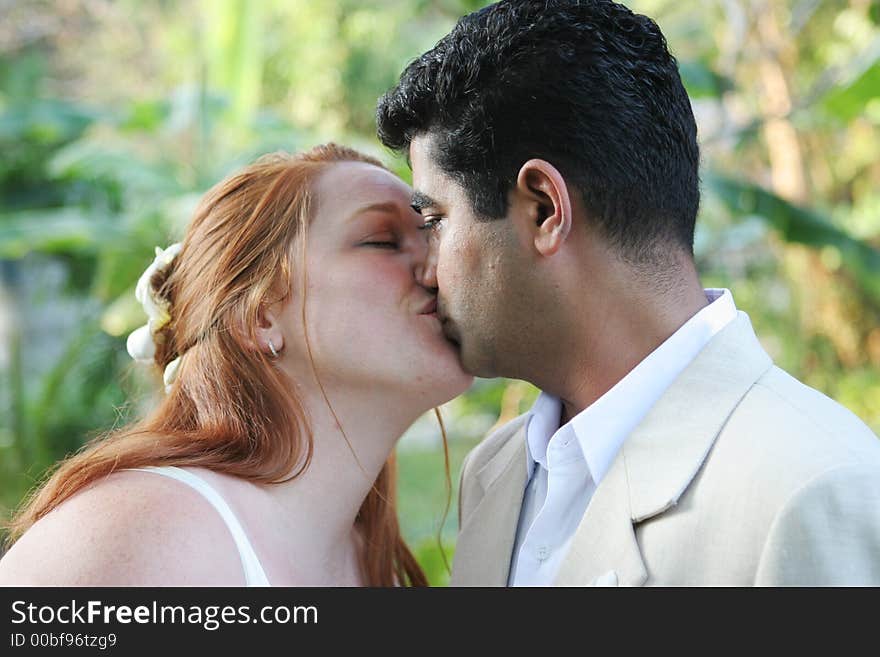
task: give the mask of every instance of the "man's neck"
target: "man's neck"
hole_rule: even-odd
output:
[[[562,423],[566,422],[600,398],[704,307],[708,304],[704,291],[695,274],[668,293],[658,293],[634,287],[615,291],[605,296],[606,303],[590,309],[574,306],[568,309],[569,317],[565,320],[566,334],[577,337],[564,351],[555,355],[556,366],[552,376],[535,384],[562,400]]]

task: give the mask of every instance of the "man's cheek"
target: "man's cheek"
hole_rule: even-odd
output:
[[[456,256],[455,249],[450,247],[450,243],[447,242],[440,245],[437,252],[436,269],[436,274],[438,286],[442,293],[446,291],[457,283],[459,279],[458,269],[461,264]]]
[[[446,270],[446,274],[449,278],[450,282],[465,283],[474,278],[479,260],[479,245],[460,232],[451,235],[441,251],[438,266],[438,278],[440,274],[439,268],[441,264]]]

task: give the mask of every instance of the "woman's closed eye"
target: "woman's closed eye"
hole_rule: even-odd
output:
[[[371,237],[361,243],[362,246],[375,247],[373,248],[397,249],[399,245],[398,240],[393,236],[378,236],[374,237]]]

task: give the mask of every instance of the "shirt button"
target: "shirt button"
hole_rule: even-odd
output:
[[[547,559],[549,555],[550,551],[547,546],[539,546],[536,551],[536,557],[539,561],[543,561]]]

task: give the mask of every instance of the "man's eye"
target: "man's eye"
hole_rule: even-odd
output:
[[[417,227],[419,230],[428,231],[432,232],[438,230],[441,226],[442,217],[438,216],[429,216],[425,218],[423,223]]]

